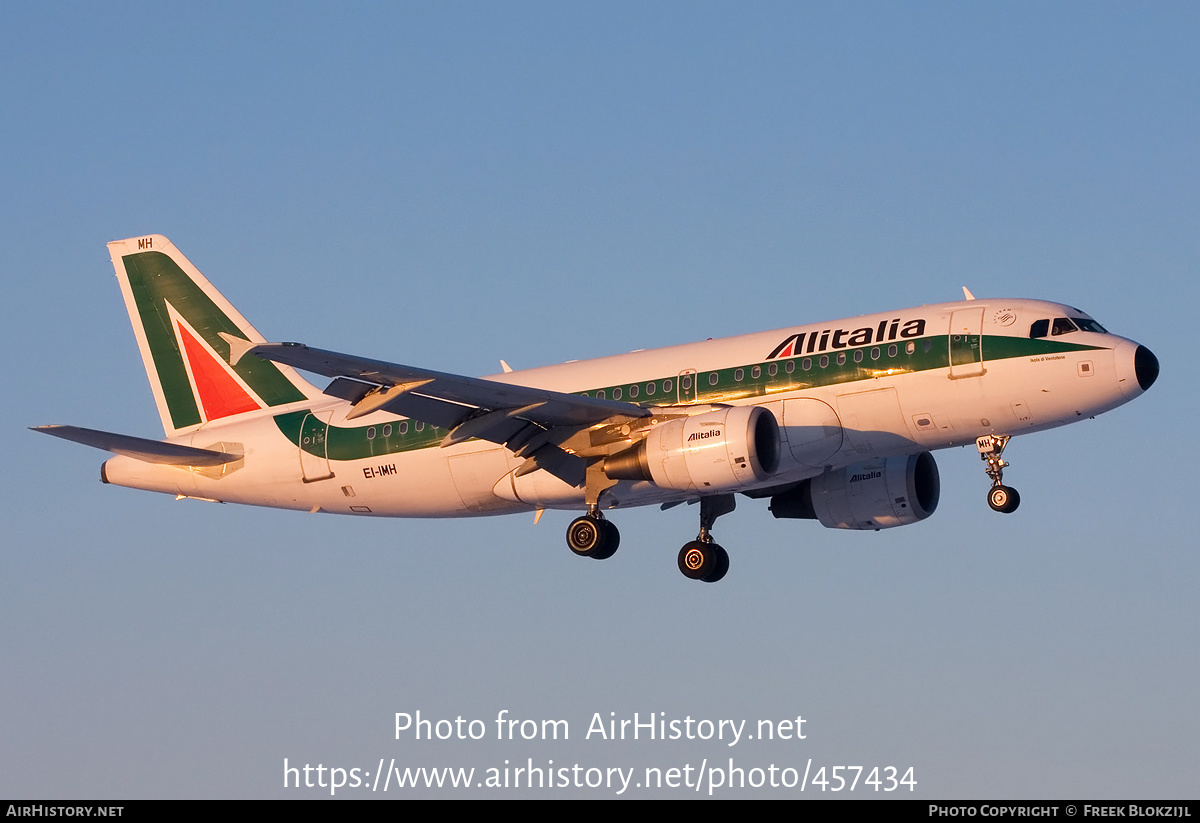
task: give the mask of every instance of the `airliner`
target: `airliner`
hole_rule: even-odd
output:
[[[1149,348],[1110,333],[1086,313],[1064,304],[1026,299],[975,299],[967,288],[959,301],[525,370],[475,378],[318,349],[295,342],[268,343],[165,236],[150,235],[109,243],[109,251],[166,435],[156,440],[64,425],[40,426],[36,430],[114,453],[101,467],[102,482],[203,500],[362,516],[453,517],[558,510],[584,512],[567,527],[566,544],[578,556],[606,560],[619,548],[619,531],[605,513],[629,506],[699,503],[699,532],[678,553],[678,567],[687,578],[716,583],[729,569],[729,554],[711,537],[715,519],[735,509],[736,495],[767,500],[773,517],[817,520],[827,528],[877,530],[915,523],[935,513],[940,495],[939,472],[931,451],[974,443],[990,482],[987,503],[997,512],[1012,513],[1021,499],[1003,480],[1003,452],[1011,437],[1088,419],[1147,392],[1159,375],[1159,362]],[[322,390],[300,375],[299,371],[332,379]]]

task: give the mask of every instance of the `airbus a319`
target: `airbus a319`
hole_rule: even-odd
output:
[[[699,533],[678,552],[678,568],[689,578],[715,583],[727,573],[730,556],[711,536],[715,519],[734,509],[737,494],[766,500],[776,518],[815,519],[828,528],[877,530],[910,524],[931,516],[939,503],[940,481],[932,451],[974,442],[984,463],[991,509],[1009,514],[1021,500],[1005,482],[1003,452],[1011,437],[1087,419],[1138,397],[1156,381],[1160,365],[1149,348],[1110,333],[1088,314],[1064,304],[1026,299],[973,299],[909,309],[539,368],[474,378],[286,343],[268,343],[164,236],[154,235],[115,241],[108,248],[167,437],[155,440],[68,426],[40,426],[37,430],[115,453],[100,469],[103,482],[190,498],[359,516],[457,517],[559,509],[584,512],[567,527],[567,544],[576,555],[598,559],[610,558],[619,546],[619,531],[604,512],[632,506],[699,503]],[[322,390],[296,370],[333,378]]]

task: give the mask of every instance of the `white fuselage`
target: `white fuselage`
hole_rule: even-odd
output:
[[[881,457],[969,444],[982,434],[1019,434],[1056,427],[1107,411],[1142,393],[1134,364],[1137,343],[1110,334],[1083,330],[1031,339],[1032,321],[1081,315],[1061,304],[1027,300],[976,300],[930,306],[489,376],[489,380],[632,402],[675,415],[712,404],[764,406],[780,425],[780,463],[773,475],[744,489],[781,487],[838,468]],[[347,421],[350,403],[332,397],[302,401],[224,422],[208,423],[171,442],[244,454],[242,460],[215,469],[176,467],[116,456],[104,465],[107,482],[191,497],[282,508],[382,516],[445,517],[498,514],[542,508],[584,509],[585,492],[541,470],[516,476],[522,460],[500,445],[476,439],[443,448],[438,444],[446,432],[382,411]],[[698,492],[663,489],[648,480],[621,480],[600,498],[604,508],[696,499]]]

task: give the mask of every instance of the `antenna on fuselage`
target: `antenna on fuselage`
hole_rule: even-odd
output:
[[[966,301],[972,301],[976,299],[975,297],[965,285],[962,288]]]

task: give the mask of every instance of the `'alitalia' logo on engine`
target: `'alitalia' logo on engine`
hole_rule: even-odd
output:
[[[872,471],[853,475],[852,475],[849,482],[855,482],[876,479],[882,477],[882,471]]]
[[[688,442],[708,439],[721,436],[721,430],[719,429],[692,433],[688,438]]]

